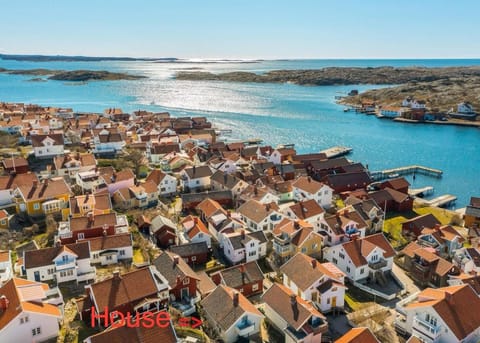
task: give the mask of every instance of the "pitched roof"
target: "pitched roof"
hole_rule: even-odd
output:
[[[141,268],[122,275],[114,276],[99,282],[94,283],[89,286],[93,295],[97,309],[102,313],[104,308],[114,309],[119,306],[135,302],[156,294],[159,290],[156,282],[150,268]]]
[[[269,306],[284,320],[292,327],[296,330],[300,330],[312,316],[324,319],[326,318],[314,307],[312,303],[305,301],[294,293],[288,288],[283,285],[275,283],[262,295],[262,300]],[[295,300],[295,305],[291,301],[293,296]]]
[[[421,231],[422,235],[431,235],[441,244],[446,242],[447,241],[453,241],[456,237],[460,243],[464,242],[465,240],[458,231],[453,228],[452,226],[448,225],[441,226],[439,225],[432,228],[425,228]]]
[[[224,282],[226,286],[233,288],[241,288],[243,285],[251,283],[258,282],[264,279],[264,276],[261,270],[256,261],[250,262],[238,265],[215,272],[212,276],[216,274],[220,275]]]
[[[333,279],[338,279],[345,275],[344,273],[330,263],[326,264],[320,263],[314,258],[308,256],[302,253],[298,253],[280,267],[280,271],[296,284],[301,290],[306,290],[325,275]]]
[[[110,213],[106,214],[99,214],[91,216],[91,222],[87,216],[70,218],[70,229],[72,232],[75,231],[83,230],[91,228],[97,228],[105,226],[105,225],[110,227],[117,225],[117,217],[116,213]]]
[[[45,135],[31,135],[32,146],[35,147],[42,147],[44,146],[42,142],[48,137],[54,141],[54,145],[64,145],[64,141],[63,134],[47,134]]]
[[[132,239],[130,233],[123,233],[125,234],[120,234],[105,236],[98,237],[87,239],[90,244],[90,251],[98,251],[110,249],[115,249],[119,248],[132,246]]]
[[[158,169],[153,169],[148,175],[146,179],[146,181],[152,181],[158,186],[161,182],[167,175],[160,170]]]
[[[303,201],[299,202],[289,207],[292,212],[294,213],[297,218],[304,220],[308,219],[321,214],[325,212],[324,211],[323,208],[313,199],[309,199],[311,200]]]
[[[47,179],[40,183],[36,183],[18,184],[18,188],[21,192],[25,201],[33,201],[45,199],[54,198],[57,196],[67,194],[73,194],[62,176],[57,178]]]
[[[197,242],[195,243],[188,243],[180,245],[173,245],[169,247],[170,251],[175,254],[180,256],[181,257],[185,257],[200,254],[207,254],[208,252],[208,247],[206,242]]]
[[[351,259],[353,264],[357,267],[362,266],[367,264],[367,260],[365,259],[370,252],[376,247],[378,247],[384,251],[383,255],[385,259],[386,258],[392,257],[396,254],[395,251],[382,233],[372,235],[362,238],[353,240],[342,244],[343,247],[347,254]]]
[[[2,313],[0,315],[0,331],[23,311],[40,313],[41,314],[53,316],[60,318],[61,314],[60,310],[55,306],[38,300],[46,299],[45,291],[49,288],[47,284],[16,278],[12,278],[3,285],[0,289],[0,294],[5,296],[9,302],[7,309]]]
[[[177,284],[177,275],[182,279],[186,277],[197,279],[199,278],[195,273],[182,258],[178,258],[178,263],[175,262],[175,257],[179,255],[164,250],[152,263],[157,269],[167,280],[170,286],[173,287]]]
[[[405,305],[406,308],[428,306],[433,308],[447,325],[459,341],[464,339],[471,333],[480,327],[480,311],[472,311],[472,309],[480,308],[480,299],[472,288],[467,285],[459,285],[440,288],[436,289],[428,288],[419,293],[416,302]]]
[[[336,343],[381,343],[370,330],[368,327],[357,327],[351,329],[341,337],[334,342]]]
[[[430,228],[436,227],[434,226],[437,225],[441,224],[440,221],[432,214],[428,213],[423,215],[415,217],[404,222],[402,224],[403,227],[414,228],[421,228],[425,227]]]
[[[356,188],[363,188],[372,182],[371,178],[367,172],[361,171],[363,172],[358,172],[342,173],[331,175],[327,175],[325,178],[325,182],[329,185],[334,189],[346,187],[351,189]]]
[[[197,288],[201,295],[205,296],[212,292],[216,287],[216,285],[207,274],[203,271],[200,271],[196,273],[198,277],[198,279]]]
[[[39,267],[51,265],[54,263],[53,261],[58,255],[64,251],[67,251],[76,255],[78,259],[90,258],[90,251],[88,242],[82,241],[83,242],[74,243],[60,246],[56,247],[45,248],[36,250],[29,250],[24,252],[24,265],[26,269]]]
[[[95,209],[103,211],[107,210],[112,209],[111,199],[109,193],[96,193],[93,195],[88,194],[84,195],[80,195],[70,198],[70,212],[73,214],[77,214],[81,213],[80,206],[87,204]]]
[[[318,192],[324,185],[323,183],[315,181],[310,177],[301,176],[296,180],[293,182],[292,186],[298,188],[307,192],[311,194],[314,194]]]
[[[210,217],[218,211],[223,212],[226,216],[227,212],[225,209],[222,208],[222,207],[218,202],[209,198],[207,198],[202,201],[196,206],[196,210],[202,212],[206,218]]]
[[[201,305],[203,309],[216,324],[225,331],[229,329],[245,312],[262,317],[264,316],[259,311],[245,296],[231,288],[221,285],[219,285],[214,291],[201,301]],[[234,293],[238,295],[238,306],[234,306]]]
[[[151,328],[146,328],[141,325],[138,327],[129,327],[125,325],[121,326],[111,327],[99,333],[89,337],[91,343],[113,343],[118,342],[141,343],[155,343],[159,342],[166,343],[174,343],[178,342],[174,328],[171,324],[164,328],[157,325],[155,325]],[[156,318],[156,316],[159,312],[154,313],[152,318]]]
[[[259,223],[272,213],[279,208],[274,204],[263,204],[256,200],[250,199],[239,207],[237,211],[239,213],[256,223]]]
[[[193,179],[207,177],[212,176],[212,172],[209,166],[193,166],[195,167],[185,168],[184,170],[186,174],[187,174],[189,179]]]

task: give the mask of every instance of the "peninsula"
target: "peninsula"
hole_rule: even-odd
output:
[[[86,70],[80,70],[68,71],[60,70],[38,69],[12,70],[10,69],[0,68],[0,73],[12,74],[19,75],[48,76],[48,79],[52,80],[67,81],[103,81],[126,80],[135,80],[147,77],[139,75],[134,75],[126,73],[111,72],[102,70],[98,71]]]

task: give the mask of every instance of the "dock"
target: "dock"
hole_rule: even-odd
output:
[[[421,199],[417,199],[418,202],[423,205],[435,207],[450,207],[456,202],[457,198],[456,196],[449,194],[445,194],[430,200]]]
[[[418,174],[439,178],[443,176],[443,171],[438,169],[431,168],[419,165],[410,165],[412,166],[407,166],[385,170],[379,171],[372,171],[370,174],[374,181],[383,180],[392,177],[396,175],[401,176],[401,175]]]
[[[433,194],[434,190],[435,189],[431,186],[429,186],[425,187],[416,189],[410,189],[408,192],[410,196],[415,197],[420,197],[427,196]]]
[[[319,152],[325,154],[328,159],[346,155],[353,151],[353,148],[348,147],[336,146],[323,150],[322,150]]]

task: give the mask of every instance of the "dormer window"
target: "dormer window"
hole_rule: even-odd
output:
[[[183,281],[183,285],[188,285],[190,280],[189,279],[188,277],[185,277]]]

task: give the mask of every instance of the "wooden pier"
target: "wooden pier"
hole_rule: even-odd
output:
[[[445,194],[430,200],[420,199],[415,200],[417,201],[423,205],[435,207],[450,207],[456,202],[457,198],[456,196],[448,194]]]
[[[335,146],[327,149],[321,150],[320,153],[324,153],[328,159],[337,157],[349,154],[352,150],[353,152],[353,148],[339,146]]]
[[[393,177],[397,174],[398,176],[413,174],[420,174],[434,177],[438,178],[442,177],[443,171],[441,170],[427,167],[418,165],[413,165],[391,169],[380,171],[374,171],[370,172],[371,176],[375,181],[382,180]]]
[[[416,189],[410,189],[408,192],[410,196],[415,197],[420,197],[427,196],[433,194],[434,190],[435,189],[431,186],[429,186],[425,187]]]

